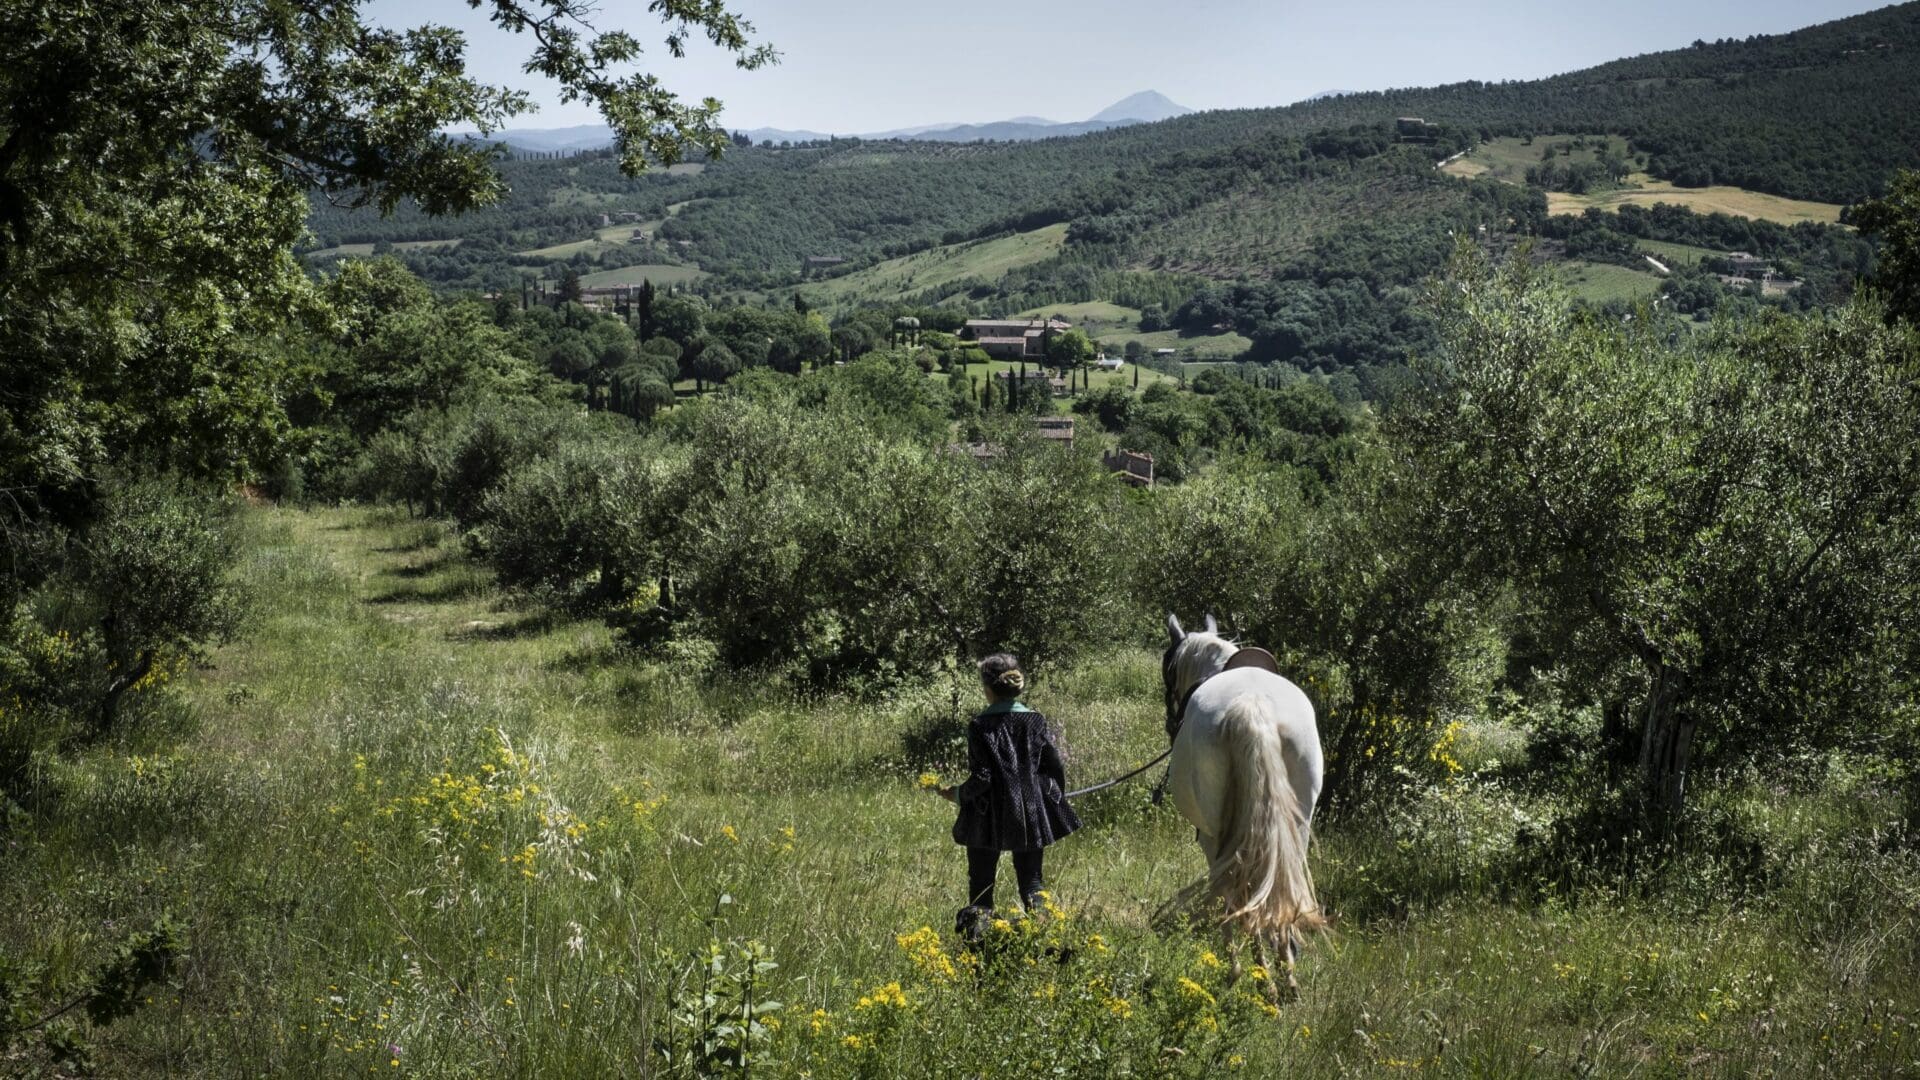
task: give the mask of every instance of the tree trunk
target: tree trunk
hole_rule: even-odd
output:
[[[1611,790],[1618,790],[1627,780],[1627,774],[1635,762],[1631,710],[1627,701],[1609,700],[1602,704],[1601,751],[1606,772],[1606,785]]]
[[[1661,664],[1655,670],[1647,693],[1640,760],[1640,771],[1647,808],[1655,826],[1661,833],[1670,833],[1684,809],[1687,775],[1697,723],[1683,709],[1685,674]]]
[[[1348,704],[1348,719],[1342,726],[1329,760],[1320,804],[1330,811],[1344,806],[1350,799],[1350,788],[1355,769],[1355,760],[1360,751],[1359,739],[1363,727],[1362,718],[1370,695],[1364,682],[1355,682]]]
[[[133,666],[110,683],[102,700],[97,720],[98,730],[102,735],[111,732],[117,721],[119,705],[124,694],[150,672],[156,657],[155,650],[149,649],[141,652]]]

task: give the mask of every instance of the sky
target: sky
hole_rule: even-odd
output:
[[[663,28],[640,0],[602,0],[596,25],[630,30],[648,49],[649,69],[685,98],[718,97],[725,105],[721,123],[733,129],[772,127],[850,134],[946,122],[984,122],[1031,114],[1058,121],[1082,120],[1132,92],[1153,89],[1195,110],[1284,105],[1326,90],[1352,91],[1542,77],[1636,54],[1687,46],[1694,40],[1778,33],[1887,6],[1847,0],[1490,0],[1343,0],[1310,4],[1283,0],[978,0],[934,4],[903,0],[730,0],[730,7],[783,55],[780,64],[752,72],[736,70],[727,55],[699,40],[679,61],[665,54]],[[466,30],[470,71],[489,82],[528,90],[541,107],[510,126],[544,128],[599,122],[590,104],[559,105],[552,84],[521,72],[529,41],[500,31],[458,0],[370,0],[365,9],[374,22],[397,27],[433,22]]]

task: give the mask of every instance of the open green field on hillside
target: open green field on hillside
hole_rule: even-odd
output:
[[[594,237],[545,247],[523,251],[517,254],[529,257],[551,259],[566,259],[580,253],[596,253],[604,249],[606,245]]]
[[[1678,243],[1644,239],[1637,239],[1636,246],[1641,250],[1652,255],[1670,268],[1697,263],[1701,258],[1722,257],[1725,253],[1708,248]]]
[[[1582,195],[1548,192],[1550,214],[1581,213],[1590,208],[1613,210],[1627,204],[1646,206],[1662,203],[1684,206],[1698,213],[1722,213],[1790,225],[1801,221],[1838,222],[1839,205],[1786,198],[1729,186],[1682,188],[1639,172],[1629,175],[1621,188]],[[1497,138],[1476,146],[1469,153],[1446,164],[1442,171],[1461,177],[1487,177],[1523,185],[1527,170],[1542,163],[1542,151],[1550,144],[1569,142],[1572,136],[1541,136],[1529,141],[1514,137]],[[1553,159],[1559,162],[1581,163],[1598,160],[1599,147],[1591,146]],[[1613,149],[1625,152],[1624,140],[1612,139]]]
[[[1058,224],[1031,231],[954,245],[947,245],[889,260],[840,277],[803,284],[798,289],[808,302],[820,306],[859,301],[894,300],[968,280],[996,281],[1010,270],[1052,258],[1064,244],[1067,225]]]
[[[1071,323],[1090,337],[1098,338],[1102,334],[1124,331],[1131,332],[1138,328],[1140,310],[1105,301],[1092,301],[1077,303],[1046,305],[1015,313],[1012,318],[1059,317]]]
[[[581,276],[582,286],[637,285],[650,280],[657,286],[669,286],[686,284],[706,276],[705,272],[696,267],[671,264],[641,264],[632,266],[593,272]]]
[[[1803,201],[1726,186],[1684,188],[1636,172],[1627,178],[1627,186],[1620,189],[1582,196],[1553,192],[1548,193],[1549,213],[1582,213],[1591,208],[1613,211],[1626,204],[1649,206],[1661,203],[1679,205],[1701,214],[1720,213],[1789,225],[1805,221],[1837,224],[1841,207],[1837,204]]]
[[[632,238],[636,231],[652,236],[665,224],[665,218],[617,224],[595,229],[592,237],[536,249],[524,250],[516,253],[523,256],[554,259],[564,259],[583,252],[593,256],[607,251],[624,249],[635,243],[645,243]],[[687,203],[681,203],[668,207],[668,215],[673,216]]]
[[[372,255],[377,244],[369,243],[353,243],[315,250],[306,255],[310,258],[322,258],[338,256],[368,257]],[[398,251],[419,251],[431,249],[452,249],[461,245],[463,238],[442,240],[396,241],[391,246]]]
[[[1600,161],[1603,149],[1611,148],[1624,156],[1627,148],[1625,139],[1617,136],[1583,136],[1584,147],[1575,148],[1570,145],[1575,136],[1539,136],[1534,138],[1500,137],[1476,145],[1464,155],[1453,159],[1442,167],[1442,172],[1466,178],[1485,177],[1517,185],[1526,183],[1526,172],[1548,160],[1543,156],[1549,147],[1560,148],[1550,160],[1562,164],[1585,164]]]
[[[1206,335],[1186,335],[1176,330],[1141,332],[1139,328],[1140,310],[1104,301],[1035,307],[1013,317],[1032,318],[1058,315],[1088,334],[1108,354],[1118,354],[1129,341],[1137,341],[1147,349],[1173,348],[1185,357],[1196,359],[1230,359],[1243,354],[1252,344],[1251,340],[1235,332]]]
[[[1102,334],[1095,340],[1111,352],[1122,349],[1128,341],[1137,341],[1149,351],[1166,348],[1176,349],[1176,359],[1233,359],[1246,352],[1253,345],[1251,340],[1235,332],[1206,335],[1186,335],[1176,329],[1148,332],[1118,332]]]
[[[0,949],[68,969],[165,913],[180,926],[187,958],[91,1047],[104,1076],[655,1076],[725,1021],[701,1002],[760,1005],[753,1072],[765,1076],[1345,1076],[1776,1075],[1898,1076],[1920,1074],[1920,1003],[1911,969],[1920,872],[1871,828],[1888,810],[1819,786],[1724,799],[1724,811],[1771,853],[1767,891],[1728,890],[1716,861],[1673,883],[1545,884],[1536,896],[1510,898],[1489,867],[1509,856],[1525,807],[1473,775],[1485,757],[1463,736],[1459,778],[1409,800],[1384,822],[1317,822],[1313,872],[1337,929],[1307,945],[1297,1001],[1267,1006],[1252,975],[1232,981],[1215,935],[1155,922],[1154,912],[1205,865],[1184,821],[1134,783],[1080,803],[1087,827],[1047,852],[1047,878],[1059,915],[1008,923],[985,965],[948,933],[965,877],[949,806],[915,784],[923,770],[948,778],[960,729],[943,683],[876,701],[798,700],[758,678],[695,675],[694,661],[619,650],[604,627],[519,607],[465,559],[455,530],[382,510],[249,510],[241,576],[259,600],[245,637],[190,671],[126,738],[63,759],[0,853]],[[1140,763],[1164,745],[1157,653],[1121,646],[1101,660],[1042,679],[1028,699],[1060,723],[1072,782],[1092,781]]]
[[[1411,219],[1455,205],[1462,197],[1457,185],[1441,182],[1429,172],[1410,173],[1376,168],[1304,180],[1272,183],[1250,178],[1244,185],[1142,230],[1127,246],[1137,269],[1176,272],[1223,280],[1268,276],[1310,250],[1316,241],[1359,223],[1382,217]]]
[[[1662,278],[1649,267],[1645,270],[1633,269],[1614,264],[1571,261],[1558,266],[1559,272],[1576,296],[1594,303],[1617,301],[1631,302],[1652,297],[1659,289]]]

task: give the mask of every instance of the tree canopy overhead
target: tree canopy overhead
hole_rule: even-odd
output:
[[[10,521],[84,519],[103,466],[136,458],[143,468],[229,476],[273,453],[292,376],[256,344],[295,316],[323,320],[326,314],[289,253],[302,234],[310,189],[340,204],[456,213],[487,205],[505,194],[488,144],[444,135],[454,125],[490,131],[530,106],[524,93],[481,84],[465,71],[463,36],[440,25],[393,31],[368,24],[358,4],[311,0],[193,0],[165,5],[29,0],[0,7],[0,38],[11,46],[0,76],[0,413],[0,487],[10,495]],[[676,160],[690,145],[716,154],[725,143],[714,100],[685,104],[652,73],[633,69],[643,50],[632,34],[595,30],[592,5],[574,0],[469,0],[505,30],[529,35],[534,45],[526,70],[555,78],[564,99],[594,101],[617,133],[623,168]],[[648,7],[666,25],[665,50],[678,57],[697,35],[755,68],[774,59],[747,24],[716,1],[659,0]]]

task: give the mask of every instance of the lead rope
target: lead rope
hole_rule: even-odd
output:
[[[1168,758],[1171,752],[1171,747],[1141,766],[1112,779],[1091,786],[1066,793],[1064,798],[1073,799],[1113,787],[1144,772]],[[1156,786],[1157,791],[1164,785]]]

